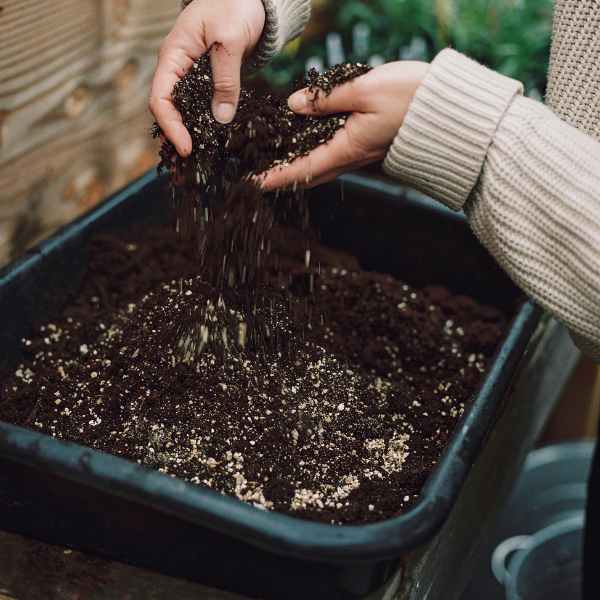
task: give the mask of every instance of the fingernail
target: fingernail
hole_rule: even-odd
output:
[[[219,122],[223,124],[227,124],[231,122],[235,115],[235,106],[230,103],[223,102],[215,104],[213,112],[215,119]]]
[[[308,105],[308,98],[306,92],[300,91],[291,95],[288,100],[288,104],[291,110],[295,112],[300,112],[306,109]]]

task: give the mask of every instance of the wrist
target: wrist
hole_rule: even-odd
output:
[[[439,54],[432,64],[427,75],[413,97],[410,107],[386,158],[384,166],[386,172],[442,202],[454,210],[461,210],[479,179],[492,139],[501,120],[515,96],[522,93],[522,84],[495,72],[452,50],[446,49]]]

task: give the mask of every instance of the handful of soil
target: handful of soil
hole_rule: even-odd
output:
[[[345,123],[347,117],[346,113],[321,117],[298,115],[288,108],[287,98],[293,91],[307,87],[317,93],[330,94],[334,88],[368,72],[371,68],[365,65],[348,63],[335,66],[321,75],[313,68],[296,87],[285,94],[272,92],[262,93],[251,87],[242,86],[238,110],[233,123],[225,125],[218,123],[213,117],[211,105],[214,89],[210,65],[207,57],[201,57],[194,66],[174,87],[173,100],[192,138],[192,153],[186,160],[179,157],[173,145],[168,140],[162,144],[160,168],[176,174],[176,186],[222,186],[224,181],[235,183],[251,175],[260,173],[274,166],[289,162],[328,142]],[[155,125],[154,136],[160,135],[160,129]]]

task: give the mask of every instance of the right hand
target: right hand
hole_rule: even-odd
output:
[[[399,61],[378,66],[367,73],[334,89],[329,96],[306,89],[294,93],[288,101],[290,108],[298,114],[320,116],[351,112],[345,124],[328,143],[320,145],[306,156],[297,159],[285,166],[278,166],[257,177],[264,190],[271,190],[299,185],[305,187],[313,187],[329,181],[342,174],[384,159],[402,124],[415,94],[429,70],[429,65],[423,62]]]
[[[189,156],[192,150],[191,137],[172,101],[172,93],[175,83],[184,76],[198,58],[209,50],[215,90],[212,107],[215,119],[223,124],[233,121],[239,100],[242,59],[254,49],[260,38],[265,24],[265,12],[262,0],[194,0],[182,12],[160,48],[158,62],[151,89],[149,107],[164,135],[174,144],[181,157]]]

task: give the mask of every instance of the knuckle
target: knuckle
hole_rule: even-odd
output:
[[[178,40],[178,36],[172,30],[162,41],[158,49],[158,54],[159,58],[167,58],[175,53],[179,45]]]
[[[367,159],[371,152],[367,149],[360,143],[356,142],[352,144],[349,144],[347,150],[347,155],[346,159],[348,162],[355,161],[361,161]]]
[[[243,28],[243,39],[247,46],[251,45],[253,41],[254,33],[252,27],[249,22],[245,22]]]
[[[327,104],[327,100],[324,93],[318,89],[314,94],[308,94],[308,98],[309,106],[311,106],[318,112],[325,110]]]
[[[156,115],[156,113],[158,110],[158,106],[159,102],[157,97],[153,95],[150,95],[148,100],[148,104],[150,109],[152,113]]]
[[[222,95],[232,96],[236,94],[238,86],[237,82],[233,76],[229,75],[220,75],[215,78],[214,85],[215,91]]]
[[[348,142],[345,146],[345,151],[346,155],[345,158],[347,161],[354,160],[362,160],[367,158],[371,155],[371,150],[363,140],[350,128],[348,128],[348,137],[347,135]]]
[[[169,42],[168,37],[163,40],[158,49],[158,50],[157,54],[159,58],[163,58],[169,51],[170,46]]]
[[[351,86],[353,94],[359,99],[363,98],[363,97],[368,95],[369,89],[369,85],[365,78],[359,77],[345,84]]]
[[[318,90],[312,94],[308,92],[308,100],[309,106],[313,109],[318,113],[326,111],[330,102],[329,103],[329,99],[322,90]]]
[[[243,42],[244,32],[236,28],[226,27],[221,30],[217,38],[218,42],[227,49],[234,49],[242,46]]]

